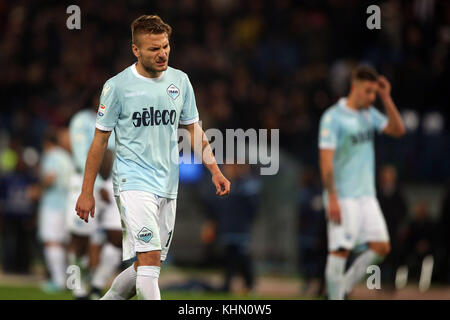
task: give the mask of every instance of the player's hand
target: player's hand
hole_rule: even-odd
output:
[[[391,85],[387,78],[383,76],[379,76],[378,79],[378,93],[381,99],[390,97],[391,88]]]
[[[95,200],[93,195],[88,193],[81,193],[77,201],[75,209],[77,213],[78,216],[87,223],[89,218],[89,213],[93,219],[94,218],[95,210]]]
[[[222,196],[226,195],[230,192],[230,188],[231,184],[223,175],[220,171],[212,176],[212,181],[216,188],[216,195]]]
[[[338,224],[342,223],[341,222],[341,214],[340,207],[338,201],[337,195],[335,194],[331,194],[329,195],[328,212],[328,219]]]

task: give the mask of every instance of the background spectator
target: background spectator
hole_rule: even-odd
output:
[[[301,176],[301,183],[299,195],[299,234],[298,238],[299,250],[299,259],[300,273],[304,279],[304,285],[302,289],[302,295],[312,297],[324,295],[325,282],[324,273],[328,249],[327,245],[326,224],[326,216],[323,204],[322,191],[318,177],[315,171],[311,168],[307,168]]]
[[[34,185],[37,181],[35,177],[31,174],[29,165],[25,161],[23,154],[23,150],[20,144],[14,144],[12,148],[17,156],[17,163],[12,171],[6,174],[0,181],[0,199],[1,239],[2,267],[4,272],[11,273],[29,273],[31,270],[31,263],[33,256],[33,251],[35,240],[35,217],[36,205],[35,201],[39,193],[38,188]]]
[[[230,292],[232,288],[232,281],[235,276],[240,275],[244,278],[244,286],[243,291],[248,292],[252,290],[254,286],[254,272],[252,258],[250,249],[252,229],[256,214],[258,210],[258,199],[261,187],[260,182],[251,173],[251,167],[247,164],[223,164],[223,172],[233,185],[233,192],[223,198],[214,197],[209,193],[205,200],[209,207],[210,218],[208,223],[210,228],[214,225],[218,243],[223,251],[222,263],[224,267],[224,281],[222,291]],[[210,232],[208,228],[204,230],[204,236]]]
[[[400,235],[401,229],[407,221],[408,215],[408,211],[406,201],[398,184],[397,171],[395,167],[391,165],[385,165],[379,170],[378,188],[377,195],[388,229],[391,242],[391,252],[383,262],[380,267],[382,271],[383,278],[388,283],[393,284],[395,279],[396,271],[400,264],[401,250],[403,244]]]
[[[409,270],[409,274],[411,278],[419,279],[421,271],[423,259],[428,255],[435,255],[437,235],[437,227],[430,217],[429,208],[428,204],[425,202],[419,202],[414,209],[414,218],[409,222],[406,233],[406,242],[405,246],[406,260]]]

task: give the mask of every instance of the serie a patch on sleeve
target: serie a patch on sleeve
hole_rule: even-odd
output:
[[[100,105],[98,110],[98,114],[100,117],[104,115],[107,107],[105,106],[107,105],[101,104]]]

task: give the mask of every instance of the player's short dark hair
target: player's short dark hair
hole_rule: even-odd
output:
[[[136,45],[136,36],[140,34],[144,34],[148,33],[153,34],[159,34],[166,33],[169,38],[170,38],[172,31],[171,26],[165,23],[159,16],[155,15],[142,15],[134,20],[131,25],[132,39],[132,43]]]
[[[365,65],[361,66],[359,66],[352,71],[352,81],[358,80],[377,81],[379,76],[377,71],[373,68],[369,66]]]

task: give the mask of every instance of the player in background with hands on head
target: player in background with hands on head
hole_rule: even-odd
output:
[[[112,130],[114,130],[116,139],[116,159],[114,163],[114,188],[118,190],[116,199],[121,215],[123,227],[123,260],[134,260],[134,264],[117,276],[110,289],[102,299],[129,299],[136,293],[139,299],[160,299],[158,281],[161,264],[166,258],[173,235],[178,184],[178,157],[173,157],[173,153],[178,156],[178,125],[184,126],[189,132],[191,147],[212,175],[212,181],[216,188],[216,194],[220,196],[228,194],[230,190],[230,183],[223,175],[218,167],[206,136],[198,123],[199,118],[192,86],[187,75],[183,72],[168,66],[170,47],[169,41],[172,29],[157,16],[144,15],[136,19],[131,25],[132,35],[132,50],[138,61],[106,82],[102,91],[94,138],[88,154],[82,189],[76,207],[77,215],[86,222],[95,215],[95,200],[93,194],[94,182]]]
[[[324,112],[321,119],[319,133],[320,165],[328,223],[328,241],[329,251],[326,269],[328,295],[330,299],[343,299],[364,276],[369,265],[380,263],[390,251],[389,237],[385,221],[377,200],[375,190],[375,172],[374,135],[375,131],[394,137],[404,136],[405,130],[401,117],[391,97],[391,85],[384,76],[380,76],[370,67],[362,66],[355,69],[352,75],[351,89],[347,98],[343,98]],[[347,272],[345,272],[346,261],[353,248],[360,243],[368,243],[368,249],[357,258]],[[384,106],[387,117],[372,106],[378,95]]]

